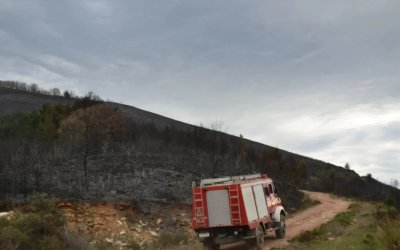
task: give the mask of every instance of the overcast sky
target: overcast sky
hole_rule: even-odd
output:
[[[93,90],[103,98],[131,105],[193,124],[209,124],[217,120],[224,122],[227,132],[291,151],[343,166],[347,161],[361,176],[371,172],[373,177],[388,183],[393,178],[400,178],[400,1],[372,0],[301,1],[233,0],[150,0],[138,1],[116,0],[71,1],[63,0],[0,0],[0,79],[34,82],[45,88],[55,87],[74,90],[78,95]]]

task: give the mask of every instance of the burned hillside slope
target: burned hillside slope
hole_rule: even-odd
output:
[[[83,99],[47,95],[5,88],[0,88],[0,188],[2,196],[22,197],[34,191],[48,193],[60,197],[93,200],[106,199],[111,195],[143,200],[183,202],[189,203],[191,199],[191,181],[211,177],[265,172],[279,183],[282,194],[292,208],[299,208],[303,197],[297,190],[299,188],[336,193],[342,195],[377,200],[387,199],[400,207],[400,191],[376,181],[371,177],[361,177],[353,171],[255,142],[246,139],[199,126],[195,126],[122,104],[98,101],[86,106],[78,101]]]

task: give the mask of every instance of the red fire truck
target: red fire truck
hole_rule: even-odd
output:
[[[220,245],[245,240],[257,249],[262,249],[264,244],[264,237],[267,232],[274,231],[278,238],[283,238],[285,235],[285,217],[287,214],[278,195],[278,191],[272,180],[265,174],[257,174],[255,175],[250,175],[218,178],[201,180],[199,187],[193,184],[192,226],[205,246],[209,249],[219,249]]]

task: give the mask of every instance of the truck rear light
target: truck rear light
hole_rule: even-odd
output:
[[[263,179],[267,179],[267,177],[268,179],[267,174],[265,174],[265,173],[261,175],[262,180]]]

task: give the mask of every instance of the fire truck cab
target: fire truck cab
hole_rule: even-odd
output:
[[[272,230],[279,239],[285,237],[285,217],[287,214],[283,206],[277,189],[272,180],[265,174],[256,174],[250,175],[226,177],[201,180],[199,187],[193,184],[192,223],[192,227],[198,235],[203,244],[209,249],[218,249],[223,244],[231,243],[245,240],[257,249],[262,249],[264,244],[264,236]]]

